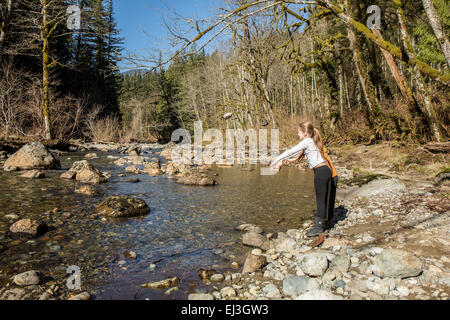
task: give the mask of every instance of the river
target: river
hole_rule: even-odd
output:
[[[312,218],[315,205],[312,172],[285,166],[276,176],[261,176],[259,166],[238,165],[231,168],[213,167],[209,174],[219,174],[215,178],[220,184],[214,187],[200,187],[180,185],[167,176],[152,177],[147,174],[120,176],[126,166],[118,167],[106,156],[124,157],[116,152],[96,152],[99,158],[88,160],[100,170],[109,172],[112,176],[106,184],[95,186],[100,195],[95,198],[73,192],[81,183],[60,179],[61,171],[47,171],[45,179],[31,180],[19,177],[20,173],[0,172],[0,243],[8,249],[1,254],[0,269],[4,272],[13,274],[34,269],[39,270],[48,277],[48,281],[64,278],[68,266],[75,265],[80,267],[82,289],[91,293],[95,299],[185,299],[189,293],[209,290],[196,274],[199,268],[213,269],[219,272],[238,272],[231,269],[231,264],[234,260],[242,266],[250,249],[241,244],[242,233],[235,228],[244,223],[256,224],[269,233],[299,228],[305,220]],[[121,220],[103,220],[94,214],[95,207],[103,200],[112,195],[124,195],[143,199],[151,207],[151,213],[144,217]],[[13,238],[6,232],[12,223],[23,218],[41,219],[51,227],[49,233],[34,239]],[[139,284],[177,276],[181,279],[177,292],[167,295],[162,291],[139,288]],[[71,152],[58,157],[64,169],[69,169],[74,161],[82,160],[87,152]],[[124,258],[124,251],[136,251],[137,260]],[[160,158],[156,150],[143,154],[147,158]],[[125,182],[131,176],[139,178],[142,182],[136,183]],[[156,265],[155,269],[150,268],[151,263]]]

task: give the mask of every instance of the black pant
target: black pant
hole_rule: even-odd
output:
[[[336,193],[336,185],[337,179],[332,179],[332,173],[331,169],[327,166],[323,166],[318,168],[314,169],[314,183],[316,195],[317,210],[316,215],[316,219],[325,222],[331,221],[333,217]]]

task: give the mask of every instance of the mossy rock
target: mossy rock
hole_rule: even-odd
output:
[[[390,177],[380,174],[370,174],[368,175],[367,175],[356,177],[352,179],[347,179],[349,180],[343,179],[341,180],[343,184],[351,186],[355,186],[356,185],[360,187],[371,182],[372,181],[378,179],[389,179]]]
[[[150,209],[146,202],[140,199],[136,198],[130,198],[122,196],[112,196],[107,199],[102,203],[98,206],[96,210],[99,214],[114,218],[119,217],[133,217],[147,215],[150,211]]]

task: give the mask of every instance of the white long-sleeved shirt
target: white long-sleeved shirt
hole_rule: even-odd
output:
[[[288,159],[293,158],[299,155],[303,150],[306,156],[309,166],[311,169],[324,162],[326,162],[321,155],[314,142],[312,138],[304,138],[299,144],[283,153],[272,162],[273,165],[281,161]]]

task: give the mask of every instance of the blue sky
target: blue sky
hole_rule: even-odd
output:
[[[157,50],[162,50],[164,57],[175,51],[167,39],[168,32],[164,25],[164,18],[169,21],[173,21],[174,14],[167,7],[175,9],[177,13],[183,17],[190,18],[209,18],[213,17],[222,1],[218,0],[118,0],[114,0],[114,8],[116,20],[119,29],[124,40],[124,48],[123,55],[128,52],[143,55],[157,55]],[[215,46],[208,45],[207,52],[210,52]],[[120,66],[124,68],[123,62]],[[176,20],[181,21],[181,19]]]

